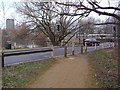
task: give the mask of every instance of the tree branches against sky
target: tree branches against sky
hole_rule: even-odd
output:
[[[6,19],[14,19],[18,22],[21,22],[19,21],[23,19],[20,19],[24,17],[22,16],[21,18],[17,12],[16,14],[16,10],[14,4],[16,2],[27,2],[31,1],[36,2],[45,2],[49,1],[47,2],[51,1],[64,2],[75,2],[84,1],[86,3],[85,1],[87,0],[0,0],[0,14],[1,12],[0,19],[0,28],[5,28]],[[100,6],[105,6],[103,7],[110,6],[117,7],[118,6],[118,2],[120,2],[120,0],[96,0],[96,1],[100,3]],[[95,17],[104,21],[105,20],[108,18],[110,17],[101,15],[100,16],[97,14],[93,12],[89,15],[90,17]],[[107,10],[107,11],[111,12],[115,12],[112,10]],[[91,0],[93,1],[95,1],[95,0]],[[90,0],[88,0],[90,1],[92,1]]]

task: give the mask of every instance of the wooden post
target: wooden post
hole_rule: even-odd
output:
[[[16,42],[14,42],[13,45],[14,49],[16,49]]]
[[[32,43],[32,48],[34,48],[35,47],[34,40]]]
[[[52,52],[51,56],[54,57],[54,46],[52,44]]]
[[[87,52],[87,43],[85,41],[85,52]]]
[[[72,42],[72,54],[74,57],[74,46],[75,46],[74,42]]]
[[[65,44],[64,49],[64,57],[67,57],[67,46]]]
[[[2,67],[4,67],[4,55],[2,51]]]
[[[104,43],[102,43],[102,48],[104,48]]]
[[[97,44],[95,42],[95,51],[97,48]]]
[[[113,41],[112,46],[114,47],[115,46]]]
[[[109,41],[109,49],[111,47],[111,43]]]
[[[81,43],[81,54],[83,54],[83,43]]]
[[[46,47],[48,47],[48,42],[46,42]]]

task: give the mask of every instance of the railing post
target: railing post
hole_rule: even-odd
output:
[[[114,47],[115,46],[113,41],[112,46]]]
[[[52,44],[52,52],[51,56],[54,57],[54,46]]]
[[[64,49],[64,57],[67,57],[67,46],[65,44]]]
[[[109,41],[109,49],[111,47],[111,43]]]
[[[2,51],[2,67],[4,67],[4,53]]]
[[[95,42],[95,51],[97,48],[97,44]]]
[[[13,45],[14,49],[16,49],[16,42],[14,42]]]
[[[87,52],[87,43],[85,41],[85,52]]]
[[[83,43],[81,43],[81,54],[83,54]]]
[[[74,42],[72,42],[72,54],[74,57],[74,48],[75,46]]]
[[[104,48],[104,43],[102,43],[102,48]]]
[[[35,44],[33,40],[32,43],[32,48],[35,48]]]
[[[83,54],[83,44],[81,44],[81,54]]]

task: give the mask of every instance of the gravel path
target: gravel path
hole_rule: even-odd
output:
[[[32,83],[32,84],[27,87],[32,88],[94,88],[98,87],[94,84],[96,82],[93,82],[91,75],[92,72],[89,65],[88,60],[86,56],[87,55],[81,55],[77,56],[71,56],[68,58],[61,58],[63,57],[58,58],[57,62],[49,69],[42,75],[36,79],[36,81]]]

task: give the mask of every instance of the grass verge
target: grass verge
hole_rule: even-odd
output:
[[[2,78],[3,82],[3,88],[23,88],[27,86],[27,84],[35,80],[37,76],[42,74],[43,73],[50,67],[55,63],[56,59],[55,58],[51,58],[49,59],[48,59],[40,61],[34,62],[23,64],[18,65],[14,66],[6,67],[3,68]]]
[[[112,56],[114,56],[113,54],[113,50],[109,49],[105,49],[103,50],[99,50],[95,51],[90,54],[90,63],[95,73],[94,74],[94,75],[96,82],[97,85],[102,88],[117,88],[118,86],[118,64],[117,60]]]

